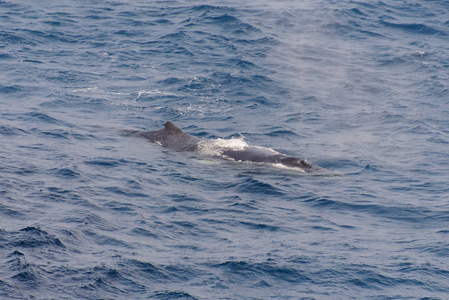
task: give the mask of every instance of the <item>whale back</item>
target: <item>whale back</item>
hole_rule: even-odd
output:
[[[165,147],[181,151],[193,151],[197,149],[200,139],[192,136],[186,133],[179,127],[171,122],[167,121],[164,125],[164,129],[157,131],[149,131],[144,133],[143,136],[148,139]]]
[[[186,134],[180,127],[176,125],[169,121],[168,121],[166,122],[165,122],[163,131],[168,135],[175,135]]]
[[[164,147],[180,151],[194,151],[198,150],[203,151],[207,145],[213,145],[213,150],[219,152],[211,156],[220,157],[226,159],[235,161],[278,164],[293,168],[297,168],[304,172],[320,171],[325,169],[309,163],[303,159],[298,157],[291,157],[268,148],[252,146],[247,145],[242,148],[236,149],[230,146],[216,145],[207,141],[190,135],[185,132],[179,127],[168,120],[164,124],[164,128],[156,131],[137,131],[133,130],[123,132],[129,136],[134,136],[143,137]]]

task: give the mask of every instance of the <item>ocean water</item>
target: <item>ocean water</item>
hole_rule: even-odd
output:
[[[438,0],[373,1],[293,0],[267,1],[154,1],[132,0],[90,1],[48,1],[2,0],[0,10],[0,299],[449,299],[449,2]],[[177,152],[143,140],[119,135],[121,129],[159,130],[168,119],[199,138],[229,140],[244,137],[244,142],[304,158],[331,171],[332,175],[303,174],[259,164],[218,161],[195,153]]]

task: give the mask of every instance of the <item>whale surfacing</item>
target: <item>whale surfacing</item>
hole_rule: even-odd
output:
[[[210,156],[238,162],[246,162],[261,163],[278,164],[290,168],[294,168],[304,172],[309,172],[321,170],[323,168],[312,164],[299,157],[288,156],[269,148],[251,146],[241,140],[237,144],[230,142],[227,143],[222,141],[231,141],[222,139],[214,140],[208,140],[195,137],[188,134],[179,127],[171,122],[167,121],[162,130],[154,131],[126,131],[124,135],[141,137],[165,147],[179,151],[195,151]]]

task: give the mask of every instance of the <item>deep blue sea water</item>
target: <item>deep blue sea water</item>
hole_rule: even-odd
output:
[[[440,0],[320,1],[155,1],[133,0],[93,1],[48,1],[2,0],[0,10],[0,299],[449,299],[449,2]],[[120,136],[120,129],[159,130],[168,119],[192,135],[208,139],[244,137],[247,143],[271,148],[292,155],[300,156],[333,172],[333,176],[314,176],[258,164],[220,161],[192,153],[175,152],[142,139]]]

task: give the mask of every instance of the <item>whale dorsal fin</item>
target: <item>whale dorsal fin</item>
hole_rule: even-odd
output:
[[[164,125],[164,131],[168,133],[169,134],[179,134],[184,133],[182,129],[176,125],[169,121],[167,121]]]

